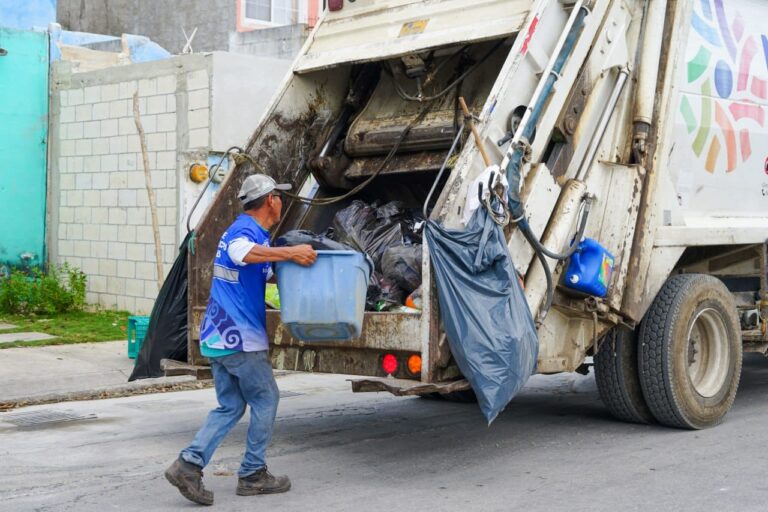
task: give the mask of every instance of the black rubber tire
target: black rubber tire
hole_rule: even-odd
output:
[[[635,331],[623,326],[615,326],[601,340],[598,351],[594,358],[594,366],[597,385],[600,397],[612,416],[621,421],[632,423],[648,424],[655,423],[655,419],[645,401],[642,391],[638,370],[637,347],[637,337]]]
[[[659,423],[672,427],[688,429],[701,429],[715,426],[722,421],[734,402],[740,378],[742,365],[742,343],[740,326],[733,297],[721,281],[711,276],[699,274],[680,274],[672,277],[665,283],[643,318],[638,335],[639,347],[638,358],[642,391],[650,410]],[[696,390],[687,371],[690,357],[688,336],[692,323],[700,313],[711,309],[719,316],[725,335],[721,347],[728,356],[723,382],[717,390],[708,397],[703,396]]]

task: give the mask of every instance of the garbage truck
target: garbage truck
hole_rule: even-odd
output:
[[[462,229],[475,179],[492,163],[506,174],[515,204],[500,221],[538,333],[538,374],[595,371],[600,396],[611,413],[620,420],[691,429],[707,428],[721,422],[735,400],[744,352],[768,353],[768,131],[768,35],[763,22],[768,6],[749,0],[331,0],[244,147],[229,154],[234,166],[196,228],[195,244],[188,261],[188,366],[206,367],[198,347],[200,320],[205,313],[218,239],[242,208],[236,195],[243,180],[254,172],[267,172],[279,182],[291,182],[299,198],[285,200],[284,217],[272,236],[299,229],[322,234],[336,214],[356,200],[381,204],[394,200],[451,229]],[[348,374],[354,392],[385,391],[398,395],[440,395],[459,399],[472,397],[470,386],[459,370],[446,340],[427,243],[421,260],[422,300],[419,310],[365,311],[362,336],[349,342],[314,342],[292,338],[275,309],[266,314],[275,369]],[[568,249],[583,240],[592,240],[611,256],[602,294],[575,289],[566,277],[575,253]]]

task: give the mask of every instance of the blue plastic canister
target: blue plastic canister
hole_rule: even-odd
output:
[[[596,241],[586,237],[579,245],[578,250],[572,255],[564,277],[564,286],[598,297],[605,297],[607,293],[614,267],[615,257]]]
[[[336,341],[356,339],[361,335],[367,288],[372,266],[365,254],[353,251],[317,251],[317,260],[312,266],[304,267],[292,262],[276,262],[276,270],[281,301],[281,320],[294,338],[309,341]]]

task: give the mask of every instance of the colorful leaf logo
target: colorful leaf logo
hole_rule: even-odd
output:
[[[768,81],[755,75],[752,71],[754,59],[762,52],[768,70],[768,37],[745,33],[744,21],[739,13],[729,20],[722,0],[700,0],[692,15],[692,27],[701,40],[697,54],[687,63],[686,71],[688,84],[698,84],[700,88],[701,114],[698,121],[688,95],[682,95],[681,112],[689,133],[693,136],[692,148],[697,157],[701,157],[706,153],[705,169],[711,173],[715,172],[721,152],[726,151],[726,172],[731,172],[752,156],[751,129],[765,126],[765,109],[755,101],[768,99]]]

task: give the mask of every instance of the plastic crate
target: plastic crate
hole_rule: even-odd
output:
[[[302,340],[333,341],[349,340],[357,338],[361,335],[367,287],[372,268],[371,264],[364,254],[352,251],[322,251],[317,251],[317,261],[309,267],[304,267],[292,262],[277,262],[276,267],[281,304],[281,319],[293,337]]]
[[[129,358],[134,359],[136,358],[140,350],[145,337],[149,322],[150,317],[146,316],[129,316],[127,330],[128,343],[127,348]]]

